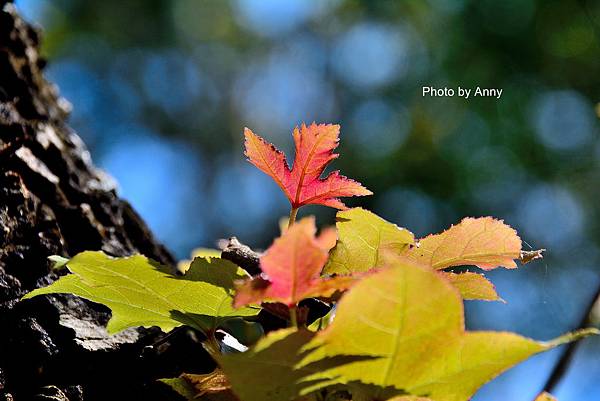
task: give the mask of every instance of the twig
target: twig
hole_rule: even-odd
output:
[[[544,386],[543,390],[552,394],[552,392],[567,371],[572,360],[578,345],[581,342],[572,342],[567,345],[565,350],[558,361],[555,365],[549,377]],[[600,300],[600,286],[598,286],[595,294],[586,310],[586,312],[582,318],[578,328],[584,328],[588,327],[592,324],[591,317],[595,304]]]
[[[252,275],[256,275],[260,273],[259,263],[260,253],[254,251],[249,247],[239,242],[239,240],[235,237],[231,237],[227,245],[222,251],[221,257],[230,261],[245,269],[245,270]]]

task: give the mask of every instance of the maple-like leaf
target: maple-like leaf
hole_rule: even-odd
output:
[[[195,258],[185,275],[173,276],[169,268],[141,255],[136,255],[124,258],[113,258],[101,252],[86,251],[76,255],[66,263],[68,269],[73,273],[60,278],[49,286],[37,289],[26,295],[24,299],[44,294],[70,293],[111,308],[112,316],[107,326],[108,333],[115,333],[129,327],[145,327],[158,326],[165,332],[182,325],[187,325],[203,331],[209,331],[228,318],[256,315],[260,310],[253,308],[234,309],[231,304],[234,282],[248,276],[243,269],[226,260],[218,258]]]
[[[267,174],[276,182],[283,191],[294,209],[309,204],[318,204],[345,210],[345,205],[338,199],[342,197],[370,195],[373,193],[357,182],[339,174],[337,170],[322,178],[320,178],[325,168],[331,161],[340,155],[333,153],[339,142],[339,125],[313,123],[308,126],[302,124],[300,128],[296,127],[293,132],[293,136],[295,144],[295,158],[291,170],[285,155],[274,146],[247,128],[245,130],[245,154],[250,162]]]
[[[485,270],[489,270],[498,267],[505,267],[511,269],[517,267],[515,260],[521,259],[521,240],[514,229],[507,225],[503,221],[488,217],[479,218],[465,218],[458,224],[439,234],[430,235],[418,241],[418,246],[410,249],[405,252],[406,257],[411,260],[435,269],[442,269],[454,266],[467,265],[474,265]]]
[[[415,242],[414,235],[409,231],[387,221],[367,210],[360,208],[353,208],[343,211],[339,211],[336,216],[336,224],[339,238],[323,272],[327,274],[351,274],[357,272],[365,272],[375,268],[385,266],[387,257],[399,254],[409,249]]]
[[[417,252],[414,248],[415,240],[413,234],[409,231],[385,220],[371,212],[360,208],[354,208],[338,212],[336,216],[339,239],[323,271],[327,274],[353,274],[357,272],[363,272],[387,266],[397,258],[406,258],[408,254],[415,260]],[[458,288],[464,299],[500,300],[492,283],[480,274],[472,273],[457,274],[443,272],[442,275]],[[418,263],[428,265],[428,261],[419,258]]]
[[[281,302],[291,307],[304,298],[319,296],[328,296],[338,290],[347,288],[357,280],[352,277],[321,278],[320,274],[328,256],[328,248],[332,241],[328,238],[317,239],[315,221],[313,217],[308,217],[299,221],[286,230],[260,258],[260,265],[263,275],[246,281],[238,287],[234,303],[236,307],[264,301]]]
[[[458,293],[440,273],[433,270],[396,261],[397,264],[368,276],[354,286],[339,302],[334,322],[323,331],[316,333],[304,330],[286,329],[272,332],[244,353],[217,355],[217,361],[227,376],[234,392],[243,401],[293,401],[323,389],[347,389],[358,399],[398,401],[467,401],[480,386],[506,369],[530,356],[597,331],[592,329],[572,333],[548,342],[538,342],[512,333],[468,331],[464,330],[464,316],[463,305]]]
[[[410,395],[430,398],[437,401],[467,401],[479,387],[505,370],[534,354],[599,331],[591,328],[566,335],[549,342],[539,342],[509,332],[465,331],[463,303],[456,289],[436,271],[398,260],[394,265],[370,275],[351,288],[338,303],[335,319],[327,329],[318,333],[303,350],[313,350],[298,367],[341,355],[373,356],[373,359],[352,362],[303,378],[305,382],[317,381],[316,385],[302,390],[307,392],[336,383],[351,383],[360,382],[376,387],[371,398],[384,399],[396,396],[400,390]]]
[[[321,229],[317,237],[317,241],[323,249],[328,252],[336,245],[338,237],[337,230],[334,226],[328,226]],[[280,234],[282,235],[286,232],[289,227],[289,217],[287,216],[279,219]]]

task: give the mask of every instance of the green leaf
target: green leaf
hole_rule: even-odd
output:
[[[298,397],[307,384],[301,383],[301,379],[315,371],[304,368],[296,370],[295,365],[302,359],[299,351],[312,337],[314,333],[307,331],[295,331],[290,328],[269,333],[270,334],[258,342],[256,346],[241,354],[224,354],[217,357],[218,361],[228,378],[233,390],[242,401],[254,401],[275,400],[279,401],[292,400]]]
[[[258,309],[253,307],[234,309],[232,305],[234,280],[247,277],[247,272],[228,261],[216,258],[196,258],[185,276],[172,275],[169,268],[140,255],[123,258],[112,258],[101,252],[91,252],[87,251],[77,255],[67,262],[67,267],[73,274],[63,276],[48,287],[37,289],[26,295],[24,299],[44,294],[69,293],[108,306],[113,312],[107,327],[108,333],[115,333],[129,327],[144,326],[144,327],[157,326],[166,331],[185,324],[200,330],[207,331],[213,329],[224,319],[237,316],[250,316],[258,314]]]
[[[196,391],[193,385],[183,378],[181,376],[176,378],[169,378],[159,379],[159,381],[165,384],[187,400],[192,401],[196,399]]]
[[[302,349],[316,334],[307,330],[283,329],[270,333],[258,342],[254,347],[243,353],[217,355],[217,359],[222,369],[227,376],[234,392],[242,401],[291,401],[309,393],[306,389],[325,379],[317,379],[313,382],[304,382],[303,378],[317,373],[358,359],[362,360],[369,357],[351,357],[339,356],[319,361],[299,367],[298,365],[306,354]]]
[[[389,390],[390,386],[411,395],[430,398],[437,401],[464,401],[469,399],[479,387],[505,370],[534,354],[599,331],[592,329],[584,330],[561,337],[551,342],[538,342],[512,333],[500,332],[465,331],[463,305],[457,290],[433,270],[398,262],[393,267],[385,269],[365,278],[348,292],[338,304],[335,321],[325,331],[319,332],[307,347],[315,350],[300,365],[342,355],[361,355],[379,357],[374,359],[351,362],[304,378],[303,382],[318,381],[308,391],[337,382],[347,383],[360,382],[381,387],[373,397],[384,399],[400,394]],[[332,377],[336,379],[320,381]]]
[[[330,256],[328,264],[324,267],[323,274],[347,274],[355,272],[364,272],[374,268],[383,266],[389,254],[398,254],[407,250],[409,246],[414,244],[414,235],[409,231],[393,224],[362,208],[355,208],[338,212],[336,216],[336,225],[338,232],[338,241]]]

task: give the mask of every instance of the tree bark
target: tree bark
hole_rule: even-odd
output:
[[[184,369],[190,371],[207,371],[212,364],[191,333],[181,330],[162,341],[158,330],[131,329],[110,337],[103,328],[110,315],[108,309],[71,296],[50,296],[19,303],[19,298],[34,288],[47,285],[58,277],[47,258],[53,254],[71,256],[83,250],[101,250],[117,257],[139,252],[170,266],[174,263],[173,257],[154,237],[142,220],[129,204],[117,196],[113,179],[94,167],[82,140],[65,124],[71,106],[58,95],[57,88],[43,77],[44,60],[39,55],[39,33],[20,18],[10,1],[0,1],[0,400],[51,399],[55,400],[136,399],[167,399],[169,393],[154,379],[177,375]]]

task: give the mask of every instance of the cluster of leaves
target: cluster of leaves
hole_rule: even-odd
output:
[[[312,125],[294,129],[296,156],[291,170],[283,154],[250,130],[246,130],[246,154],[251,162],[273,178],[287,196],[291,205],[289,225],[260,258],[261,274],[252,278],[240,267],[219,257],[218,252],[202,250],[180,269],[185,274],[175,275],[167,268],[139,255],[117,259],[98,252],[84,252],[65,262],[70,272],[49,286],[32,291],[26,298],[42,294],[69,293],[106,305],[113,311],[107,330],[112,333],[134,326],[157,326],[166,332],[182,324],[204,332],[207,340],[204,344],[220,367],[205,375],[187,374],[163,381],[189,399],[260,401],[325,400],[467,401],[481,385],[530,356],[595,332],[586,329],[543,343],[509,332],[465,331],[463,300],[501,300],[492,283],[482,274],[471,271],[456,273],[446,270],[456,266],[473,265],[485,271],[499,267],[514,269],[517,261],[525,262],[541,257],[541,251],[523,253],[519,236],[511,227],[491,217],[467,218],[441,233],[416,240],[412,233],[360,208],[346,209],[339,197],[370,194],[366,188],[336,172],[320,178],[327,164],[337,156],[339,125]],[[338,207],[336,229],[324,229],[318,236],[314,218],[309,217],[296,221],[297,208],[309,203]],[[259,310],[275,311],[274,304],[285,310],[291,326],[264,334],[256,319]],[[299,303],[306,298],[317,298],[332,310],[306,327],[305,314],[299,314]],[[228,332],[244,345],[236,350],[217,341],[217,330]],[[538,400],[549,400],[550,395],[542,394]]]

